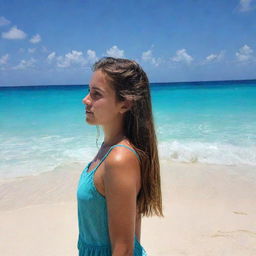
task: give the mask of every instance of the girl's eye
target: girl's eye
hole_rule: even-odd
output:
[[[95,92],[91,94],[95,95],[99,95],[100,97],[100,92],[99,94],[96,90]],[[88,89],[88,92],[90,92],[90,89]]]

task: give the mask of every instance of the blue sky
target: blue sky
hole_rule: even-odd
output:
[[[88,84],[91,74],[90,66],[102,56],[122,57],[137,60],[147,73],[151,82],[169,82],[190,81],[256,79],[256,0],[184,0],[163,1],[159,0],[129,1],[87,0],[53,0],[49,1],[15,0],[0,0],[0,85],[35,85]]]

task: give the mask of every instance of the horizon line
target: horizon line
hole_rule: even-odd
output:
[[[236,79],[218,80],[210,80],[192,81],[187,81],[169,82],[149,82],[149,84],[171,84],[188,83],[199,83],[206,82],[204,83],[217,82],[236,82],[251,81],[255,81],[256,79],[256,78],[254,79]],[[36,87],[53,86],[80,86],[89,85],[87,84],[43,84],[39,85],[0,85],[0,87]]]

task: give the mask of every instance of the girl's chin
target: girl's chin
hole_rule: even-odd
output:
[[[87,123],[92,124],[92,125],[96,123],[93,121],[95,121],[93,117],[92,119],[92,115],[86,115],[86,119],[85,119]]]

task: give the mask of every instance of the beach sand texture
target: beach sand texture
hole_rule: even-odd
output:
[[[176,163],[161,159],[161,171],[164,217],[143,217],[142,224],[141,243],[146,250],[149,256],[256,256],[256,171],[254,166],[232,166],[201,164],[190,164]],[[77,246],[78,228],[77,217],[76,188],[79,177],[84,167],[79,162],[74,164],[60,166],[53,171],[42,173],[36,176],[31,176],[0,181],[0,254],[4,256],[63,256],[78,255]]]

